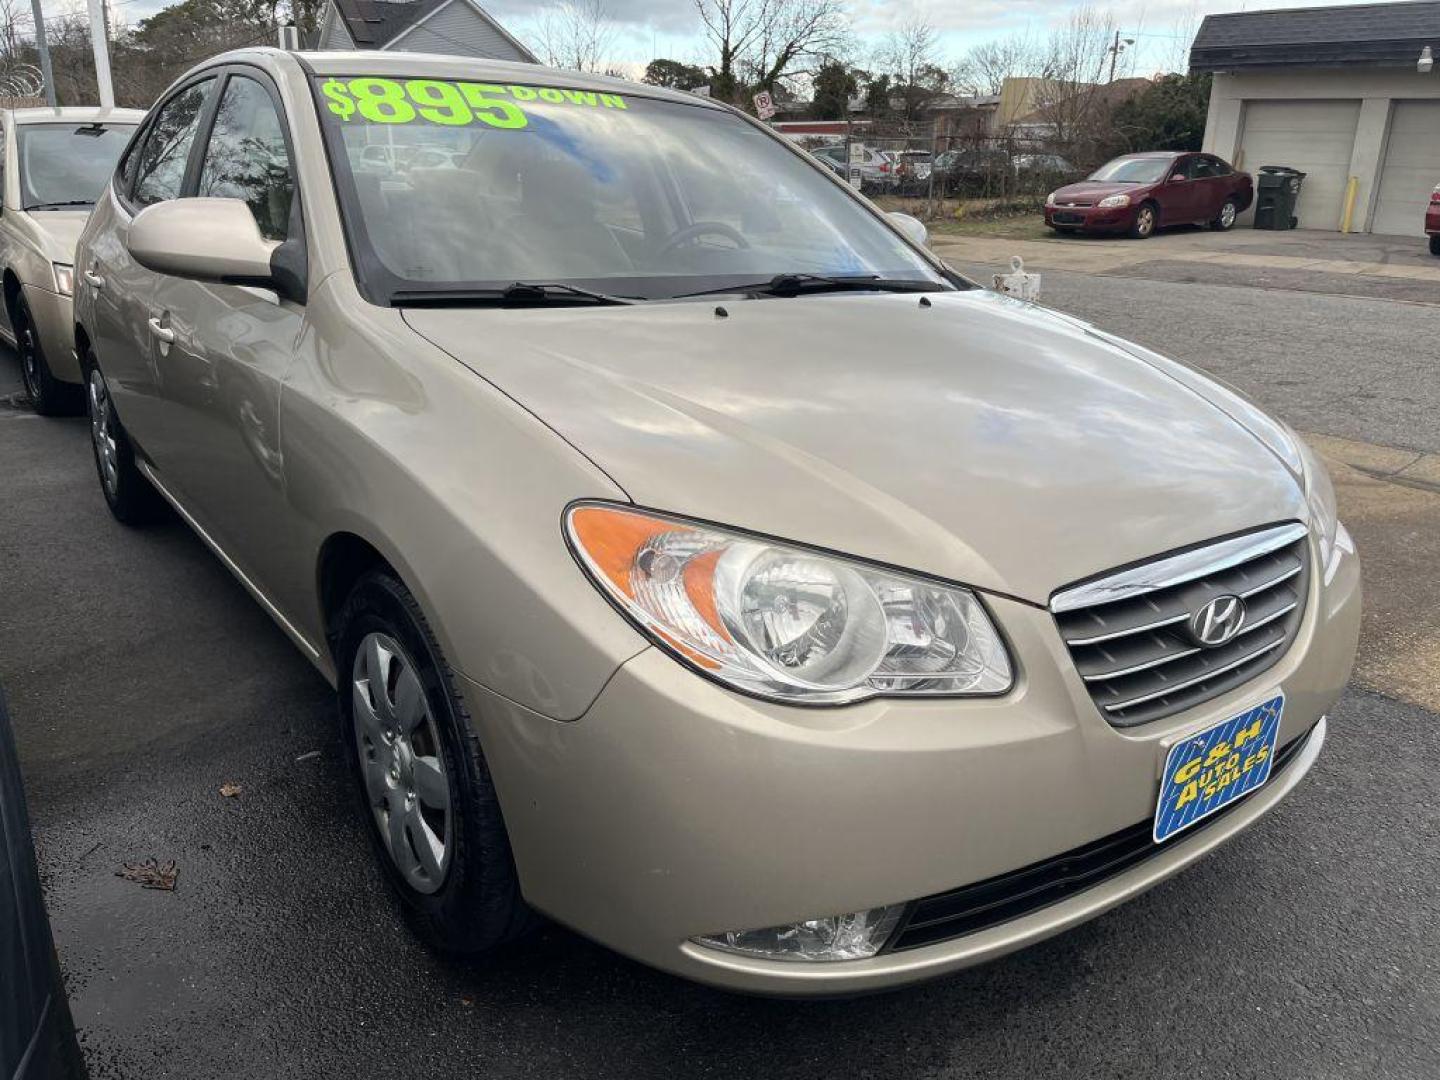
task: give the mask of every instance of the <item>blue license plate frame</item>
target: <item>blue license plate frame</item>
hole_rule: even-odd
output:
[[[1155,811],[1152,838],[1159,845],[1267,783],[1271,772],[1285,703],[1284,692],[1277,691],[1258,704],[1172,745],[1167,755]]]

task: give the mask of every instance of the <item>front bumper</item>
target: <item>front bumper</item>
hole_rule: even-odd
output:
[[[74,349],[75,335],[72,297],[26,283],[23,288],[26,301],[33,317],[42,353],[53,377],[64,382],[78,384],[84,381]]]
[[[1085,231],[1112,232],[1128,230],[1133,225],[1137,206],[1106,208],[1091,206],[1068,207],[1064,206],[1046,206],[1044,210],[1045,222],[1047,226]]]
[[[1015,601],[986,598],[1012,645],[1021,672],[1015,690],[999,700],[882,699],[834,709],[798,709],[745,698],[702,679],[656,649],[648,650],[621,667],[583,718],[571,723],[552,722],[470,683],[465,688],[500,795],[525,896],[535,908],[625,954],[688,978],[747,992],[810,996],[860,992],[905,984],[991,959],[1071,927],[1147,889],[1239,832],[1283,798],[1313,765],[1325,738],[1324,714],[1342,691],[1354,660],[1360,609],[1358,560],[1344,553],[1328,573],[1313,573],[1305,620],[1285,658],[1251,683],[1184,713],[1122,732],[1106,723],[1090,700],[1047,611]],[[1287,695],[1280,744],[1310,734],[1287,768],[1203,829],[1179,835],[1155,855],[1081,892],[1002,924],[930,945],[856,961],[805,963],[753,959],[694,945],[692,937],[733,929],[771,926],[927,897],[1052,858],[1150,818],[1167,749],[1176,741],[1262,700],[1278,687]]]

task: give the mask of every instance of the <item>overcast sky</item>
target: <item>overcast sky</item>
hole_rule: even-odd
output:
[[[959,56],[975,45],[997,38],[1027,33],[1040,40],[1069,16],[1080,0],[845,0],[861,57],[882,40],[890,30],[918,14],[941,31],[942,49],[948,59]],[[1114,12],[1125,37],[1134,38],[1131,73],[1144,75],[1181,68],[1189,37],[1205,13],[1341,4],[1347,0],[1143,0],[1111,4],[1094,0],[1093,7]],[[637,69],[656,56],[703,64],[710,59],[693,0],[604,0],[616,27],[613,62]],[[523,39],[529,40],[535,17],[547,4],[533,0],[479,0],[482,6]],[[114,14],[131,23],[167,5],[163,0],[110,0]],[[67,3],[45,0],[47,15]]]
[[[1065,20],[1082,0],[846,0],[846,6],[862,55],[908,18],[920,15],[941,31],[943,51],[957,57],[973,46],[992,39],[1027,33],[1039,39]],[[1125,37],[1134,38],[1133,73],[1147,75],[1181,66],[1191,35],[1205,13],[1340,4],[1347,0],[1150,0],[1110,5],[1101,0],[1093,0],[1092,7],[1113,11]],[[641,65],[657,56],[704,63],[709,59],[694,0],[604,0],[617,29],[614,48],[616,62]],[[479,0],[491,13],[522,36],[542,5],[529,0]]]

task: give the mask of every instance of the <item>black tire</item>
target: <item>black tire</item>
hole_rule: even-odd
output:
[[[1132,223],[1129,230],[1129,236],[1134,239],[1147,239],[1153,234],[1158,224],[1158,211],[1154,204],[1146,202],[1142,204],[1137,210],[1135,219]]]
[[[1233,227],[1239,211],[1237,201],[1232,198],[1226,200],[1222,205],[1215,219],[1208,223],[1212,231],[1227,231]],[[1229,211],[1227,222],[1227,207]]]
[[[1429,237],[1429,250],[1432,255],[1440,256],[1440,234],[1434,234]]]
[[[34,410],[42,416],[72,415],[80,411],[84,400],[83,388],[57,379],[53,376],[41,345],[38,332],[27,302],[22,294],[17,297],[11,312],[11,322],[16,344],[16,354],[21,366],[23,384]]]
[[[338,700],[341,735],[361,810],[378,860],[422,939],[441,951],[473,958],[492,952],[531,931],[541,921],[523,899],[500,804],[475,728],[447,663],[412,593],[387,570],[376,570],[363,576],[348,596],[337,619]],[[443,767],[449,786],[451,811],[445,839],[450,859],[437,889],[428,892],[412,887],[387,850],[365,783],[354,719],[354,676],[356,656],[368,634],[381,633],[400,645],[406,660],[419,677],[439,739]]]
[[[166,504],[137,466],[133,446],[109,398],[108,387],[92,350],[87,352],[81,366],[86,375],[86,399],[91,428],[92,451],[102,492],[112,515],[123,524],[136,527],[151,523],[165,514]],[[102,453],[102,441],[107,435],[110,443],[112,476]],[[102,413],[109,407],[106,425],[100,425],[97,412]]]

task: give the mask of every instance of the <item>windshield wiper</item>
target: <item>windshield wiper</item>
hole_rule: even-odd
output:
[[[29,205],[24,207],[25,211],[57,209],[71,207],[94,206],[93,200],[69,200],[67,201],[43,202]]]
[[[726,286],[678,295],[676,299],[724,293],[744,293],[784,297],[792,297],[811,292],[850,291],[914,292],[943,291],[945,287],[940,283],[922,279],[885,278],[877,274],[849,275],[830,275],[797,272],[776,274],[763,282]]]
[[[473,290],[399,290],[392,295],[392,306],[466,306],[546,304],[557,300],[572,302],[581,301],[603,305],[629,305],[640,303],[639,299],[610,294],[564,283],[546,282],[517,282],[500,288]]]

